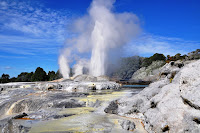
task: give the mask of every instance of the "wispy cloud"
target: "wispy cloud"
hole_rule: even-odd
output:
[[[200,47],[200,42],[192,41],[185,40],[180,38],[166,37],[153,35],[147,34],[143,34],[142,36],[135,40],[134,40],[130,43],[124,47],[124,48],[126,55],[134,54],[145,55],[151,55],[155,53],[162,53],[165,55],[174,55],[177,53],[186,54]]]
[[[36,52],[41,52],[51,51],[56,50],[56,52],[52,52],[55,54],[58,50],[58,46],[59,48],[64,43],[66,32],[66,26],[70,19],[70,12],[65,10],[55,10],[44,8],[41,3],[30,1],[25,2],[13,1],[5,0],[7,1],[0,1],[0,41],[1,39],[0,46],[0,51],[11,53],[26,55],[35,55]]]
[[[9,66],[5,66],[7,67],[4,67],[4,69],[11,69],[13,68]]]
[[[55,39],[39,38],[30,38],[22,36],[12,36],[0,35],[0,41],[1,39],[0,46],[0,51],[2,51],[8,53],[18,54],[25,55],[36,55],[37,53],[50,54],[54,54],[58,53],[58,49],[62,47],[63,42],[56,41]]]
[[[32,7],[35,6],[31,3],[19,2],[7,2],[3,1],[0,5],[1,23],[3,23],[3,28],[6,29],[14,30],[19,31],[23,33],[28,33],[35,36],[42,37],[51,37],[53,36],[58,39],[63,38],[64,29],[64,25],[65,25],[67,21],[69,16],[69,12],[67,11],[57,11],[43,8],[38,5],[36,7],[38,8]],[[2,5],[6,5],[7,6],[2,6]]]
[[[14,68],[10,66],[9,66],[0,66],[0,69],[5,70],[9,70]]]
[[[64,10],[54,10],[45,8],[41,3],[37,3],[37,1],[22,1],[2,0],[0,3],[0,58],[28,58],[24,55],[35,56],[41,54],[57,54],[59,50],[62,46],[64,42],[67,35],[67,31],[66,27],[69,22],[70,24],[71,18],[70,11]],[[196,49],[200,47],[200,42],[196,42],[188,40],[184,40],[180,38],[166,37],[148,34],[144,34],[138,39],[133,41],[124,47],[125,55],[127,56],[131,56],[135,54],[144,55],[151,55],[157,52],[159,53],[163,53],[166,55],[173,55],[177,53],[186,54],[191,51]],[[9,56],[1,53],[8,53],[15,54],[15,56]]]
[[[24,56],[10,56],[4,55],[0,55],[1,60],[2,58],[7,59],[11,59],[9,58],[16,59],[26,59],[28,57]]]

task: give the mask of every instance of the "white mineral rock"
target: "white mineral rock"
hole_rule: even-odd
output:
[[[118,101],[119,106],[117,110],[118,114],[133,117],[143,118],[146,129],[150,132],[163,132],[168,131],[172,133],[193,132],[195,133],[200,132],[200,60],[185,63],[184,67],[177,66],[171,63],[167,64],[160,69],[162,72],[166,71],[169,75],[176,71],[175,77],[170,77],[174,79],[173,80],[167,76],[153,83],[138,94],[130,98],[124,98]],[[140,115],[143,114],[143,117]]]

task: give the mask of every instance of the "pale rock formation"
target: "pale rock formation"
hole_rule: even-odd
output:
[[[131,80],[138,81],[142,80],[143,81],[153,81],[157,80],[158,77],[161,70],[159,69],[166,63],[163,61],[153,61],[151,65],[147,67],[143,67],[136,71],[133,75],[131,79]]]
[[[138,118],[142,119],[145,126],[145,129],[149,132],[164,132],[168,131],[172,133],[176,133],[189,132],[195,133],[200,132],[200,60],[195,61],[185,62],[176,61],[176,62],[167,64],[161,68],[161,72],[167,72],[166,76],[161,78],[157,81],[151,84],[146,88],[138,94],[132,97],[128,98],[123,98],[117,101],[118,105],[116,111],[108,111],[117,113],[119,115],[134,118]]]

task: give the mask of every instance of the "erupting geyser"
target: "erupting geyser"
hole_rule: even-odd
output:
[[[115,13],[112,11],[115,0],[93,0],[93,1],[89,9],[88,15],[76,20],[74,24],[73,31],[76,35],[76,37],[69,40],[66,49],[68,49],[67,57],[61,55],[66,53],[64,52],[61,54],[59,61],[61,72],[65,78],[69,76],[69,67],[65,67],[70,63],[63,59],[64,57],[72,60],[76,60],[78,55],[81,55],[85,53],[90,53],[91,57],[89,61],[80,65],[78,65],[83,58],[78,57],[80,58],[76,61],[79,62],[74,68],[79,70],[74,70],[75,75],[82,74],[82,72],[84,67],[89,69],[89,74],[95,76],[106,75],[106,72],[108,65],[109,60],[112,52],[115,52],[124,45],[128,43],[133,37],[137,35],[140,30],[139,23],[137,16],[131,13]],[[74,53],[71,55],[68,53]]]
[[[65,55],[60,55],[59,60],[60,72],[62,73],[63,77],[63,78],[68,79],[69,78],[69,74],[70,70],[68,63],[66,59],[67,58],[63,56]]]

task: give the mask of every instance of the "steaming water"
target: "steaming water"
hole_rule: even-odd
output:
[[[60,71],[65,79],[68,79],[69,77],[70,70],[67,60],[64,56],[65,55],[61,55],[59,58]]]
[[[91,63],[90,74],[94,76],[106,75],[105,74],[105,66],[107,54],[106,50],[105,41],[103,35],[103,31],[102,33],[103,27],[102,29],[103,25],[100,22],[96,21],[95,24],[94,31],[93,29],[92,36],[92,41],[94,44],[92,51]]]
[[[78,63],[74,65],[73,68],[74,76],[73,74],[74,77],[78,75],[85,74],[84,72],[84,68],[88,68],[88,60],[80,60],[77,62]]]
[[[93,0],[89,10],[88,14],[81,18],[76,20],[74,23],[73,31],[72,32],[76,34],[76,38],[68,39],[67,48],[61,54],[59,61],[60,69],[62,74],[65,78],[69,78],[69,62],[69,58],[72,62],[76,61],[78,65],[75,65],[74,69],[75,75],[82,74],[83,72],[83,67],[89,69],[89,74],[95,76],[106,75],[107,71],[108,65],[114,57],[116,59],[120,57],[120,53],[122,46],[126,44],[138,34],[140,30],[137,16],[131,13],[116,13],[112,11],[115,0]],[[86,53],[92,54],[89,61],[89,58],[87,63],[82,64],[78,63],[83,60],[87,60],[81,56]],[[72,54],[67,54],[66,57],[61,55],[66,55],[66,51]],[[115,57],[112,56],[115,55]]]

